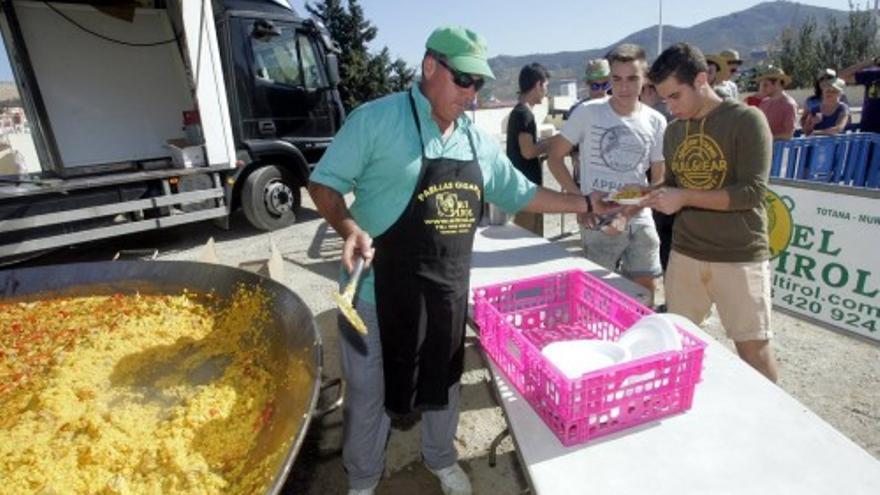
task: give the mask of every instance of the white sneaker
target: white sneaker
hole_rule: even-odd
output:
[[[445,495],[472,495],[472,488],[468,476],[457,462],[446,468],[438,470],[429,469],[440,481],[442,490]]]
[[[374,485],[374,487],[363,489],[349,489],[347,493],[347,495],[374,495],[376,487]]]

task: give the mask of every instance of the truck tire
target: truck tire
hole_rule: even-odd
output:
[[[265,165],[258,168],[248,175],[242,188],[241,197],[241,204],[247,219],[255,228],[266,231],[275,230],[295,224],[297,212],[301,204],[301,194],[299,186],[286,174],[278,167],[274,165]]]

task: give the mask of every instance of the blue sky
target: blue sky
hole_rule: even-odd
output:
[[[659,0],[608,0],[604,1],[572,0],[450,0],[429,3],[416,0],[360,0],[366,15],[379,30],[373,49],[388,47],[394,57],[401,57],[415,67],[423,54],[425,40],[434,27],[445,24],[457,24],[469,27],[488,39],[490,55],[518,55],[598,48],[614,42],[630,33],[657,24]],[[748,8],[761,2],[754,0],[663,0],[663,24],[685,27],[713,18]],[[849,8],[849,0],[809,0],[802,3],[844,10]],[[6,58],[0,56],[0,80],[11,80],[12,76]],[[304,0],[293,0],[293,5],[305,14]],[[856,0],[856,4],[865,5],[868,0]]]
[[[657,24],[659,9],[658,0],[457,0],[430,3],[412,0],[360,0],[366,15],[378,28],[377,49],[387,45],[393,55],[402,57],[411,65],[418,64],[424,51],[424,40],[437,25],[458,24],[471,28],[487,38],[491,55],[518,55],[564,51],[575,51],[606,46],[635,31]],[[663,23],[684,28],[715,17],[743,10],[762,2],[758,0],[663,0]],[[808,0],[801,3],[844,10],[849,10],[849,0]],[[303,0],[294,0],[294,6],[304,5]],[[857,4],[864,5],[866,0],[855,0]]]

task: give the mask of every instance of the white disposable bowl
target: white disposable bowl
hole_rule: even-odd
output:
[[[541,352],[544,357],[553,364],[569,379],[576,379],[589,372],[608,367],[630,359],[630,352],[618,343],[600,340],[571,340],[554,342],[544,347]]]
[[[663,314],[652,314],[642,318],[620,336],[617,343],[629,350],[633,359],[668,351],[682,349],[681,336],[677,330],[671,318]]]

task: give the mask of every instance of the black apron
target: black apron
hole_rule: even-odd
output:
[[[473,159],[457,160],[446,158],[426,159],[421,128],[413,97],[410,92],[409,99],[421,145],[421,166],[416,189],[401,215],[389,229],[374,239],[375,255],[373,263],[377,312],[384,364],[385,406],[390,412],[403,415],[414,410],[441,408],[447,405],[449,387],[458,382],[463,370],[464,344],[471,256],[475,231],[483,212],[483,180],[471,134],[467,133]]]

